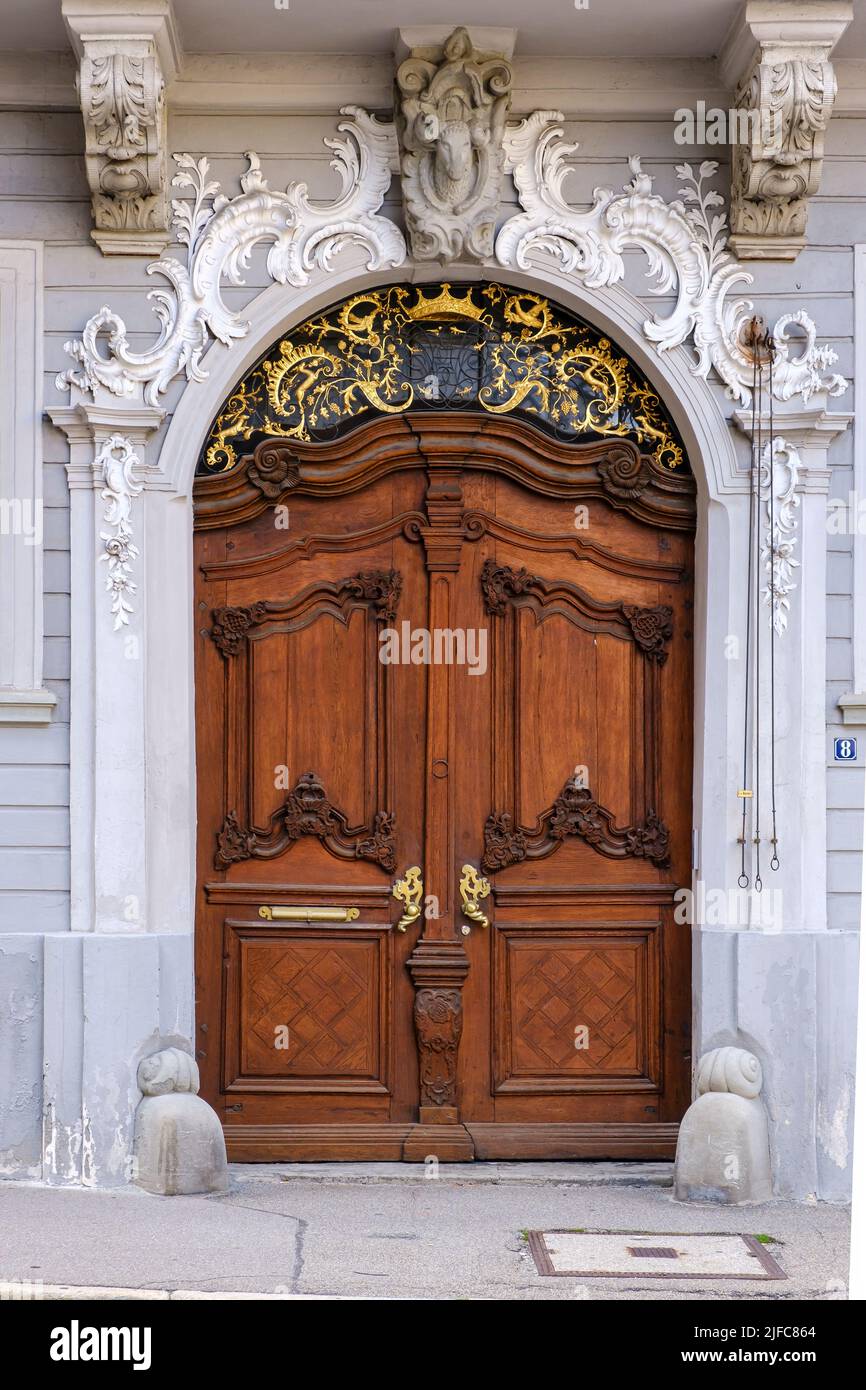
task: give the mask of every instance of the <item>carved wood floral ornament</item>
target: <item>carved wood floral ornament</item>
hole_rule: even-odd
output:
[[[669,865],[670,830],[651,807],[643,820],[634,825],[618,826],[614,814],[598,802],[589,787],[569,780],[551,805],[540,813],[533,828],[518,825],[510,811],[494,809],[484,825],[483,870],[493,873],[525,860],[547,858],[569,837],[579,838],[608,859],[629,857],[647,859],[661,869]],[[598,603],[572,584],[547,582],[523,568],[516,570],[488,558],[480,571],[485,610],[491,617],[504,619],[515,606],[526,605],[539,617],[547,606],[568,606],[583,619],[610,631],[628,634],[651,668],[651,680],[656,681],[659,668],[668,660],[667,644],[673,636],[673,610],[668,606],[641,607],[620,603]],[[645,725],[652,721],[652,704],[645,712]]]
[[[389,810],[376,810],[369,823],[351,826],[345,814],[331,802],[317,773],[310,771],[302,775],[270,816],[267,826],[243,825],[235,809],[228,810],[216,837],[215,867],[221,869],[250,858],[270,859],[281,854],[303,837],[318,838],[337,858],[366,860],[377,863],[389,873],[395,870],[395,817]],[[316,609],[316,605],[325,605],[331,612],[342,614],[354,607],[367,609],[376,624],[394,623],[403,584],[400,572],[369,570],[348,576],[340,583],[323,583],[306,589],[290,604],[264,600],[242,606],[223,606],[213,609],[209,636],[228,664],[243,658],[259,630]]]

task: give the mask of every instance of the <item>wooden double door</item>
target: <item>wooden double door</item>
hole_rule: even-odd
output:
[[[230,1157],[241,1160],[669,1157],[688,1098],[690,1028],[690,934],[673,916],[674,889],[690,882],[692,701],[691,586],[693,495],[691,479],[658,479],[626,441],[564,446],[515,418],[423,413],[370,421],[335,443],[268,441],[231,473],[197,481],[195,546],[198,805],[197,1048],[205,1096],[222,1115]]]

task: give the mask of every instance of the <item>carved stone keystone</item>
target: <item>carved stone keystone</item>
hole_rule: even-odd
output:
[[[134,1182],[149,1192],[160,1195],[177,1195],[226,1191],[228,1186],[227,1161],[223,1131],[217,1114],[198,1094],[199,1072],[194,1057],[172,1046],[145,1059],[138,1067],[138,1084],[144,1096],[136,1111],[134,1138]]]
[[[763,1072],[759,1060],[747,1051],[729,1046],[715,1049],[701,1057],[696,1078],[697,1097],[685,1115],[679,1130],[675,1167],[674,1193],[676,1200],[739,1204],[771,1200],[773,1196],[766,1111],[760,1099]]]
[[[396,126],[399,138],[404,206],[413,255],[418,259],[449,262],[466,255],[482,260],[493,255],[495,226],[505,160],[503,140],[511,93],[512,69],[504,54],[476,50],[466,28],[456,28],[440,50],[416,47],[397,70]]]

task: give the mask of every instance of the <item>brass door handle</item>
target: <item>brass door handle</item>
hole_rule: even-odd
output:
[[[479,908],[479,900],[487,897],[491,891],[491,886],[487,878],[481,877],[471,864],[463,864],[459,886],[462,911],[464,915],[484,928],[489,927],[489,919]],[[465,924],[461,927],[462,934],[468,935],[471,929]]]
[[[403,932],[421,917],[421,903],[424,892],[420,866],[413,866],[407,870],[403,878],[396,880],[392,888],[392,896],[403,904],[403,913],[396,925],[396,931]]]
[[[360,909],[356,907],[314,907],[292,906],[272,906],[264,905],[259,908],[259,916],[266,920],[302,922],[322,921],[327,922],[343,922],[354,921],[359,917]]]

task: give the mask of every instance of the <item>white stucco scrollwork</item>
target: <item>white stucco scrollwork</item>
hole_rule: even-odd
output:
[[[141,464],[131,440],[116,432],[106,439],[96,455],[95,466],[103,484],[100,495],[105,504],[104,521],[108,529],[99,532],[103,545],[100,560],[107,563],[106,589],[110,596],[115,631],[127,625],[133,610],[130,598],[137,588],[131,576],[133,562],[140,554],[133,540],[131,517],[131,500],[142,491],[142,483],[136,479],[134,469]]]
[[[324,205],[310,201],[305,183],[292,183],[284,193],[270,191],[253,152],[237,198],[227,198],[208,177],[208,160],[176,154],[175,187],[192,188],[192,201],[173,200],[174,226],[187,251],[187,263],[167,256],[148,266],[148,273],[162,276],[171,287],[151,292],[163,329],[155,345],[141,354],[131,351],[123,319],[105,306],[87,322],[81,338],[65,345],[78,365],[57,376],[60,390],[73,386],[96,400],[101,392],[154,406],[172,378],[183,372],[189,380],[203,380],[202,358],[212,337],[227,345],[247,334],[249,325],[222,300],[222,283],[241,284],[254,246],[270,241],[266,270],[274,282],[301,287],[330,268],[333,258],[349,244],[362,247],[369,271],[396,268],[406,262],[406,245],[400,229],[380,212],[397,149],[394,127],[355,107],[344,107],[339,137],[326,141],[342,183],[337,199]],[[505,150],[523,211],[506,220],[495,239],[495,259],[502,268],[524,271],[555,267],[590,289],[613,286],[625,278],[624,251],[637,248],[646,256],[655,294],[676,293],[676,303],[668,315],[655,314],[644,321],[643,334],[661,353],[691,340],[696,354],[693,371],[705,379],[713,368],[724,381],[728,396],[745,406],[750,401],[753,368],[742,341],[753,304],[731,296],[731,289],[749,285],[753,278],[730,254],[722,195],[705,185],[718,168],[714,162],[679,166],[682,197],[669,203],[655,192],[636,155],[629,160],[632,177],[619,194],[598,188],[589,212],[573,208],[562,191],[576,145],[564,141],[557,111],[539,111],[505,131]],[[802,310],[781,317],[775,325],[774,396],[783,402],[798,394],[806,404],[818,391],[840,396],[848,387],[845,378],[828,370],[837,360],[833,348],[818,344],[812,319]]]
[[[125,322],[106,306],[86,323],[81,339],[66,343],[66,350],[79,365],[58,375],[58,389],[74,386],[95,397],[101,388],[113,395],[154,405],[171,380],[183,371],[188,380],[202,380],[201,358],[212,337],[227,344],[246,335],[249,326],[223,302],[221,284],[241,285],[255,245],[272,241],[266,268],[273,281],[299,286],[307,283],[314,269],[327,270],[331,257],[349,243],[364,249],[369,271],[401,264],[406,256],[405,240],[394,222],[377,214],[390,181],[393,129],[356,107],[343,108],[338,137],[325,142],[333,152],[332,166],[341,178],[337,199],[323,205],[310,200],[305,182],[291,183],[284,193],[269,190],[256,154],[248,153],[249,168],[241,179],[241,195],[229,200],[208,177],[208,161],[183,154],[173,156],[180,170],[171,184],[194,191],[191,201],[172,200],[173,218],[179,241],[187,247],[187,264],[168,256],[147,266],[148,273],[162,276],[171,287],[150,292],[163,329],[155,345],[142,354],[130,350]],[[100,339],[107,334],[107,354],[101,350]]]
[[[728,396],[744,404],[751,398],[752,364],[742,345],[743,331],[754,309],[750,301],[730,299],[731,289],[748,286],[753,278],[728,251],[727,224],[721,194],[704,186],[719,166],[710,160],[700,163],[696,174],[688,163],[678,166],[682,198],[669,203],[652,191],[652,182],[635,155],[628,161],[633,176],[619,195],[606,188],[595,188],[593,207],[584,212],[568,204],[563,189],[577,145],[562,139],[561,112],[539,111],[506,132],[506,151],[523,211],[508,219],[497,234],[496,255],[501,265],[524,270],[552,261],[591,288],[613,285],[625,277],[624,250],[641,249],[648,261],[654,294],[676,293],[676,304],[667,316],[654,315],[644,322],[644,334],[662,352],[692,339],[696,355],[693,371],[704,378],[713,367],[725,383]],[[837,359],[831,347],[815,345],[815,327],[804,310],[780,319],[773,330],[777,345],[773,382],[774,396],[784,401],[799,393],[805,402],[819,389],[838,396],[848,388],[843,376],[825,372]],[[803,332],[800,352],[787,331],[793,323]]]
[[[797,544],[798,513],[801,502],[796,490],[801,462],[798,452],[780,435],[765,444],[762,451],[760,484],[762,496],[766,493],[764,504],[764,534],[760,560],[770,582],[763,588],[763,602],[772,608],[772,620],[775,631],[780,635],[786,631],[790,609],[790,594],[796,588],[793,573],[800,565],[793,552]]]

